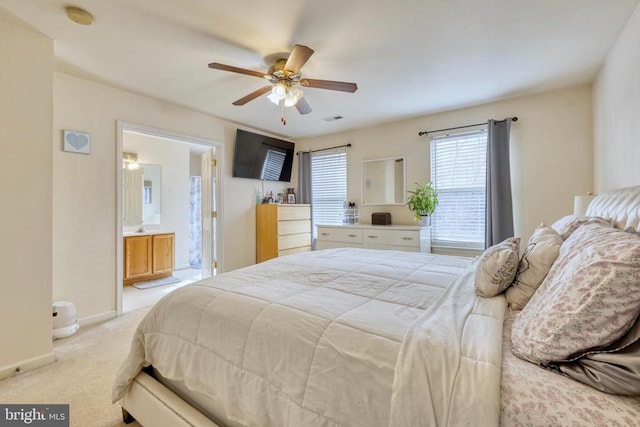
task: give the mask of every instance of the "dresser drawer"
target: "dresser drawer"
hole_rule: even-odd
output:
[[[316,243],[315,249],[318,250],[326,249],[343,248],[351,247],[362,248],[362,244],[349,242],[341,242],[329,241],[317,240]]]
[[[277,211],[277,220],[280,221],[296,220],[305,219],[310,219],[310,209],[308,205],[302,205],[298,206],[294,205],[279,205]]]
[[[288,249],[307,246],[311,246],[311,238],[310,233],[301,233],[303,234],[298,234],[284,235],[278,236],[278,251],[283,251]]]
[[[278,254],[279,257],[282,256],[300,253],[307,252],[311,251],[311,246],[305,246],[301,247],[298,247],[279,251]]]
[[[294,234],[305,233],[309,234],[311,230],[311,220],[289,220],[287,221],[278,221],[278,235],[285,235]]]
[[[362,230],[359,229],[347,228],[319,227],[318,228],[318,241],[325,241],[340,242],[362,244]]]
[[[368,229],[363,231],[363,242],[365,245],[388,246],[399,246],[420,248],[420,232],[417,230],[396,230],[374,229]]]

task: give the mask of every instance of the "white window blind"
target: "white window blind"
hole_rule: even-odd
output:
[[[439,204],[432,218],[432,235],[433,245],[456,248],[483,249],[485,236],[485,198],[486,176],[486,154],[487,136],[486,129],[469,132],[439,136],[431,138],[431,181],[438,194]]]
[[[343,224],[344,204],[347,198],[347,159],[346,152],[342,151],[338,152],[327,152],[312,153],[311,161],[312,226],[314,240],[317,236],[315,224]]]

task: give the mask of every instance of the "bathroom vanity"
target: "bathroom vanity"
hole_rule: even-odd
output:
[[[125,234],[123,238],[123,284],[128,285],[137,282],[161,278],[171,276],[175,266],[174,250],[175,246],[175,233],[142,232],[142,233]]]

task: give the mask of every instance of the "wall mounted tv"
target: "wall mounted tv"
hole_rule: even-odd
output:
[[[294,152],[294,143],[262,135],[239,129],[236,130],[235,149],[232,177],[248,178],[264,180],[290,182],[291,176]]]

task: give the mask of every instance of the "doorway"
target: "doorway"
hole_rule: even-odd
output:
[[[165,294],[178,287],[215,273],[220,270],[222,263],[217,250],[221,236],[217,221],[221,220],[217,207],[222,206],[218,159],[223,159],[223,143],[127,122],[117,121],[117,199],[116,310],[119,317],[127,308],[152,304]],[[123,286],[125,270],[130,273],[129,264],[126,268],[124,264],[125,249],[124,238],[127,237],[127,246],[135,238],[159,233],[174,234],[174,268],[166,284],[137,292],[130,285]],[[134,213],[142,212],[142,216],[130,215],[132,199],[127,178],[127,168],[133,166],[155,171],[156,178],[138,178],[137,182],[142,182],[137,203],[143,203],[142,208],[134,209]],[[130,302],[130,295],[136,295],[136,301]],[[130,274],[127,274],[127,283],[131,283]],[[200,265],[191,262],[199,258]],[[192,194],[200,188],[200,195]],[[199,257],[194,255],[196,250],[200,251]],[[204,168],[205,158],[209,166]],[[200,185],[192,185],[196,181],[200,181]],[[201,200],[200,207],[194,204]],[[131,166],[132,161],[140,163]],[[125,294],[128,303],[124,305]],[[194,242],[199,236],[200,242]]]

